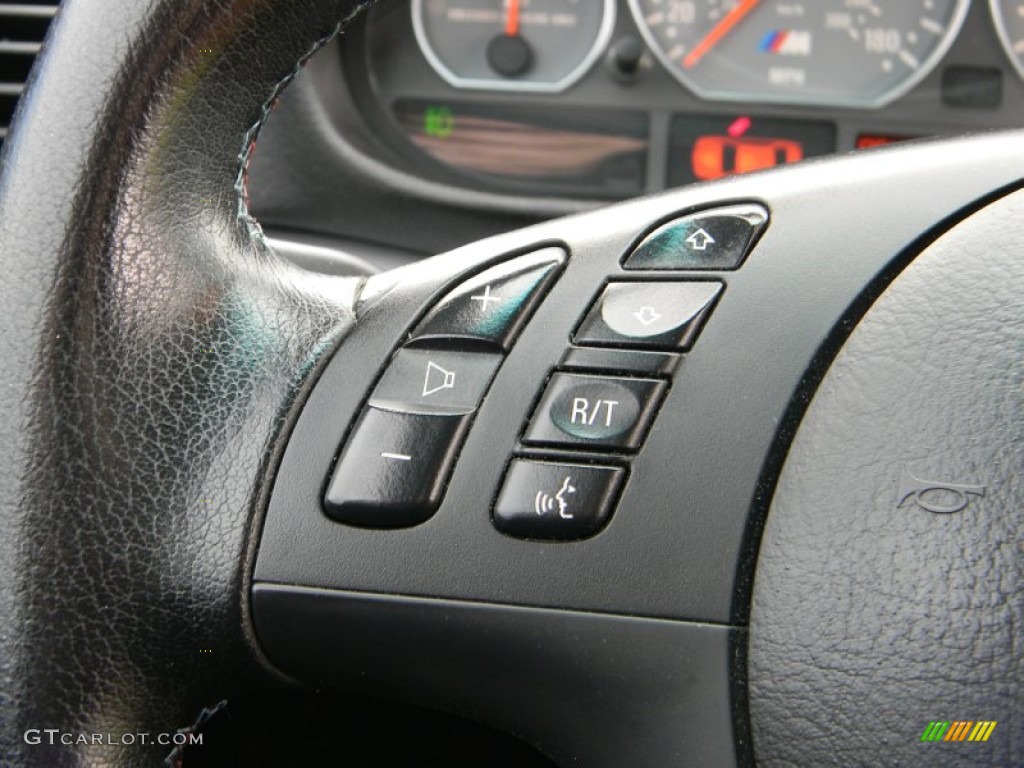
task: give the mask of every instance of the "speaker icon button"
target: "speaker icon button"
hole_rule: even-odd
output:
[[[409,413],[463,415],[475,412],[502,359],[500,354],[414,347],[403,347],[395,354],[370,399],[370,405],[387,410]]]
[[[453,389],[455,385],[456,372],[447,370],[431,360],[428,359],[422,394],[424,398],[446,389]]]

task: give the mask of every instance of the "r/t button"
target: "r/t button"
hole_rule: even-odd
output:
[[[527,444],[576,445],[602,449],[635,450],[641,443],[656,409],[668,385],[659,380],[562,373],[556,373],[549,382],[523,440]]]

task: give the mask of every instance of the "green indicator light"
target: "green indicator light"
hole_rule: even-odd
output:
[[[429,106],[425,109],[424,116],[424,133],[429,136],[441,139],[447,138],[454,132],[455,124],[455,118],[452,112],[449,108],[441,106]]]

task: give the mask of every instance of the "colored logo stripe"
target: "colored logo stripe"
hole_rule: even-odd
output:
[[[970,721],[954,721],[947,733],[943,741],[963,741],[966,737],[970,728],[974,723]]]
[[[779,51],[788,36],[788,32],[784,30],[770,30],[764,36],[760,42],[759,47],[759,52],[770,52],[775,53]]]
[[[997,723],[996,721],[979,721],[971,732],[968,741],[977,741],[982,742],[987,741]]]
[[[935,742],[939,741],[958,742],[968,741],[977,742],[988,741],[998,721],[931,721],[925,729],[920,739],[924,742]]]

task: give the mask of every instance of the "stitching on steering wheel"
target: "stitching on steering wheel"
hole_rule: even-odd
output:
[[[299,58],[292,70],[276,83],[269,96],[262,104],[260,117],[245,133],[241,150],[238,156],[239,167],[234,186],[238,202],[237,217],[244,224],[251,239],[262,245],[266,245],[264,233],[258,221],[249,213],[248,198],[248,172],[258,136],[274,108],[280,95],[317,51],[337,36],[345,26],[375,0],[361,0],[349,15],[339,21],[329,33],[314,42],[308,51]]]

